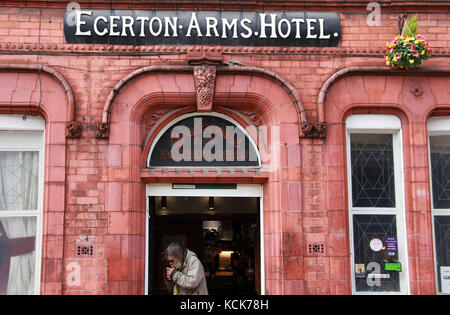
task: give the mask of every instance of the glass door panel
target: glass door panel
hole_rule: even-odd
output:
[[[370,291],[374,292],[383,291],[400,292],[400,280],[399,271],[391,269],[400,267],[398,260],[397,232],[395,215],[353,215],[354,264],[355,266],[355,287],[357,292]]]

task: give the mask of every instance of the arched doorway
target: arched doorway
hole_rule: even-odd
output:
[[[207,180],[196,182],[179,178],[171,183],[147,184],[147,205],[149,216],[147,228],[147,294],[169,294],[165,287],[164,274],[165,262],[160,254],[171,242],[177,242],[195,252],[203,265],[210,295],[233,294],[251,295],[261,293],[263,269],[262,240],[262,186],[258,184],[239,184],[225,174],[236,172],[246,172],[261,168],[261,159],[255,142],[248,131],[232,119],[222,114],[214,113],[190,113],[176,118],[162,129],[153,142],[148,156],[147,165],[149,169],[158,168],[164,171],[184,169],[192,171],[201,169],[203,173],[214,173],[216,177],[222,177],[222,182]]]
[[[97,137],[108,141],[107,168],[109,181],[105,190],[105,208],[108,213],[108,246],[112,248],[124,248],[120,257],[107,257],[107,270],[124,288],[127,293],[148,293],[148,261],[142,258],[148,255],[146,228],[149,208],[146,193],[147,185],[158,183],[174,184],[185,183],[247,184],[254,184],[264,191],[264,207],[260,206],[260,221],[265,220],[265,226],[260,225],[262,240],[260,257],[266,265],[261,265],[261,294],[278,294],[290,292],[303,292],[303,264],[295,264],[295,272],[282,273],[292,267],[291,261],[300,261],[304,241],[301,225],[303,205],[301,195],[302,188],[299,155],[301,149],[300,140],[307,132],[317,130],[305,119],[305,111],[298,93],[290,83],[271,71],[254,67],[217,67],[217,75],[211,112],[200,112],[234,119],[257,142],[262,167],[229,168],[201,167],[148,167],[148,157],[161,131],[182,115],[197,112],[194,66],[149,66],[137,70],[123,78],[114,88],[105,104],[102,121],[96,125]],[[127,263],[134,267],[130,271],[118,274],[117,265]],[[268,139],[262,144],[247,126],[251,126]],[[282,233],[290,234],[285,242],[282,237]]]

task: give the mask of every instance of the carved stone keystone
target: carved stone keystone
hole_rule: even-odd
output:
[[[211,112],[212,110],[213,99],[215,86],[216,76],[216,66],[204,66],[195,66],[193,71],[194,77],[194,81],[196,93],[197,107],[197,112]]]

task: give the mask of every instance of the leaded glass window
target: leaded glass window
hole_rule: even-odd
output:
[[[355,134],[350,134],[351,148],[351,161],[352,197],[353,207],[395,207],[394,170],[394,163],[392,145],[392,134]]]
[[[401,122],[399,118],[393,115],[375,115],[364,114],[349,116],[346,121],[347,133],[347,147],[350,232],[351,243],[352,289],[353,293],[394,294],[408,294],[407,250],[405,245],[404,216],[404,207],[401,196],[403,191],[402,174],[402,159]]]
[[[434,209],[450,209],[450,135],[441,135],[439,136],[430,136],[430,141],[432,182],[433,198],[433,203]]]

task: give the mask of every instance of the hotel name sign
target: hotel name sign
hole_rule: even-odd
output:
[[[64,32],[67,43],[74,44],[146,45],[210,45],[233,46],[285,46],[294,47],[307,46],[334,47],[338,45],[341,37],[341,29],[338,14],[334,12],[253,12],[231,11],[151,11],[129,10],[99,10],[77,9],[65,13]]]

